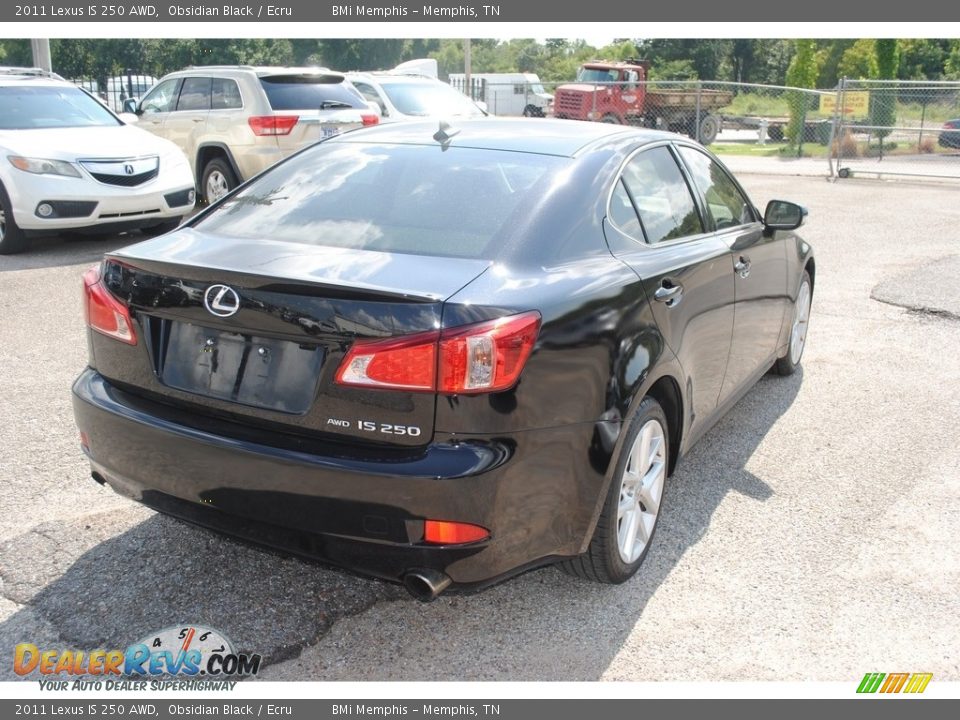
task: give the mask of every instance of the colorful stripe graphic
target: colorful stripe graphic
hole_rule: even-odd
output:
[[[892,673],[888,674],[882,673],[866,673],[860,683],[856,692],[863,694],[870,694],[878,692],[888,694],[901,692],[915,694],[923,693],[932,678],[932,673]]]

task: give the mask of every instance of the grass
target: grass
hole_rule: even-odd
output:
[[[727,115],[767,117],[785,117],[789,115],[789,106],[787,100],[783,97],[778,97],[753,93],[742,93],[734,97],[731,103],[723,108],[718,112]]]
[[[716,143],[709,146],[709,150],[721,156],[726,155],[761,157],[796,158],[797,154],[796,147],[792,147],[787,143],[780,143],[768,142],[763,145],[756,143]],[[828,147],[815,143],[804,143],[801,157],[826,157]]]

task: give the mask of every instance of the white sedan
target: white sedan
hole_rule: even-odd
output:
[[[174,144],[124,122],[86,92],[61,79],[25,73],[8,72],[0,75],[0,255],[24,251],[31,236],[68,230],[103,233],[138,229],[149,235],[173,230],[192,209],[195,201],[194,179],[184,153]]]

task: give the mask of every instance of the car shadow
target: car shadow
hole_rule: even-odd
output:
[[[103,254],[146,239],[146,236],[138,232],[120,234],[84,236],[79,234],[62,234],[31,238],[29,248],[22,253],[0,256],[0,272],[41,269],[74,265],[84,263],[96,263],[102,258]]]
[[[649,601],[679,563],[707,532],[714,512],[732,491],[760,504],[772,497],[772,488],[745,468],[758,445],[794,400],[802,384],[802,370],[789,378],[764,377],[697,445],[672,476],[653,548],[637,576],[623,586],[604,586],[566,576],[551,568],[534,571],[474,595],[445,595],[427,606],[414,601],[401,588],[253,547],[140,508],[100,512],[63,523],[38,526],[0,546],[0,603],[15,603],[15,609],[0,626],[0,648],[31,642],[59,649],[122,649],[151,633],[177,625],[201,624],[221,631],[239,650],[263,654],[266,665],[292,659],[319,642],[339,619],[350,624],[355,635],[366,618],[346,619],[389,599],[375,609],[377,626],[361,632],[377,634],[378,642],[330,642],[337,661],[326,665],[323,678],[306,675],[283,679],[462,680],[594,680],[600,678],[629,637]],[[529,644],[516,663],[499,653],[498,646]],[[17,679],[9,665],[0,667],[0,680]],[[393,619],[389,633],[382,633],[385,614]]]

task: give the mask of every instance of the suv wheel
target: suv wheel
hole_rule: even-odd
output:
[[[204,168],[201,184],[205,200],[209,204],[216,202],[238,185],[237,178],[228,163],[222,158],[214,158],[208,162]]]
[[[17,225],[13,215],[11,203],[4,187],[0,184],[0,254],[13,254],[23,251],[27,245],[27,239],[22,231]]]

